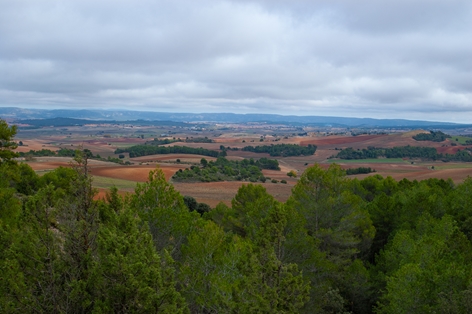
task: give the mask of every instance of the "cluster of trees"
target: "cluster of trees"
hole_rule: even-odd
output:
[[[350,168],[346,169],[346,174],[349,175],[364,174],[373,173],[371,172],[376,172],[375,169],[373,169],[369,167],[359,167],[355,168]]]
[[[172,178],[177,181],[186,182],[193,182],[200,181],[205,182],[228,181],[243,181],[245,180],[253,182],[261,181],[265,183],[266,179],[260,170],[265,169],[270,169],[279,170],[278,161],[265,158],[262,158],[258,160],[250,159],[244,159],[240,161],[235,161],[229,160],[223,157],[218,157],[217,161],[212,161],[208,162],[205,158],[201,159],[201,167],[195,165],[183,170],[179,169]]]
[[[168,183],[160,170],[151,171],[147,183],[137,184],[134,194],[124,197],[112,188],[104,200],[94,200],[95,192],[88,172],[86,155],[78,151],[73,168],[60,168],[47,174],[47,179],[40,179],[27,165],[14,163],[10,144],[0,149],[0,312],[99,313],[355,313],[472,313],[472,207],[472,178],[456,186],[451,180],[399,181],[377,175],[360,180],[347,178],[345,172],[335,163],[326,169],[316,165],[307,169],[301,176],[286,203],[277,202],[261,185],[242,185],[229,206],[222,203],[202,215],[188,208],[182,196]],[[6,141],[0,126],[0,140],[4,143],[13,143],[7,136]]]
[[[271,144],[273,145],[253,146],[246,146],[241,150],[248,151],[258,153],[267,153],[273,157],[280,156],[284,157],[295,156],[308,156],[312,155],[316,152],[317,146],[310,144],[307,146],[302,146],[294,144]]]
[[[74,157],[75,155],[75,150],[73,149],[61,148],[59,149],[60,150],[54,151],[47,149],[35,150],[31,150],[27,152],[20,152],[19,155],[21,157],[29,157],[27,156],[36,157],[54,156],[63,157]]]
[[[386,132],[370,131],[351,131],[351,135],[353,136],[368,135],[373,135],[371,134],[378,135],[384,135],[388,134]]]
[[[195,148],[184,146],[171,146],[167,147],[150,145],[136,145],[126,148],[120,148],[114,151],[116,155],[117,154],[128,152],[130,157],[130,158],[158,154],[194,154],[212,157],[226,156],[226,151],[222,151],[220,152],[212,150],[201,148]]]
[[[144,144],[147,145],[164,145],[173,143],[177,142],[181,142],[181,140],[179,139],[166,139],[168,138],[162,139],[154,138],[153,141],[148,141]]]
[[[195,137],[188,138],[188,136],[185,140],[185,142],[192,143],[211,143],[215,142],[213,140],[208,138],[208,137]]]
[[[369,147],[366,149],[359,149],[347,148],[340,151],[334,158],[345,159],[373,159],[381,157],[390,158],[419,158],[429,160],[456,161],[467,162],[472,162],[472,156],[468,150],[462,150],[458,151],[454,154],[439,154],[436,149],[431,147],[403,146],[402,147],[384,148]]]
[[[194,198],[191,196],[186,196],[188,195],[184,196],[183,195],[183,200],[188,210],[192,212],[195,211],[202,215],[210,211],[212,209],[211,208],[208,204],[199,202]]]
[[[54,151],[47,149],[35,150],[31,150],[28,152],[19,152],[17,156],[26,158],[31,157],[44,157],[48,156],[53,157],[75,157],[76,153],[76,150],[64,148],[60,148],[58,151]],[[121,158],[124,158],[124,155],[121,155],[117,158],[109,156],[106,158],[101,157],[99,154],[94,155],[93,152],[88,149],[83,149],[82,152],[90,159],[94,159],[102,161],[112,162],[125,165],[129,165],[132,164],[128,161],[124,162]]]
[[[420,133],[411,137],[417,141],[427,141],[440,142],[444,141],[448,138],[451,138],[451,136],[440,131],[430,131],[430,133]]]
[[[133,164],[129,161],[125,161],[122,159],[126,156],[122,155],[119,155],[119,158],[109,156],[106,158],[101,158],[103,157],[95,158],[101,161],[106,161],[115,163],[123,165],[131,165]]]

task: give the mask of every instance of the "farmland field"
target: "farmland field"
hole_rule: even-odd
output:
[[[354,164],[363,163],[361,164],[370,163],[368,164],[375,163],[385,163],[389,164],[400,163],[410,163],[410,162],[401,158],[379,158],[377,159],[332,159],[328,160],[329,163],[350,164]]]
[[[454,136],[443,142],[416,141],[411,136],[427,131],[417,130],[384,134],[370,134],[353,136],[348,134],[334,135],[327,132],[314,132],[304,136],[300,136],[279,126],[262,125],[257,127],[240,125],[226,126],[224,132],[219,131],[217,126],[197,131],[179,128],[165,127],[125,127],[112,125],[88,126],[61,128],[43,128],[36,130],[20,130],[15,139],[24,145],[18,147],[17,152],[46,149],[55,151],[61,148],[75,149],[80,148],[89,149],[93,154],[118,159],[117,148],[128,148],[135,145],[143,144],[156,138],[181,139],[208,138],[212,143],[186,142],[177,142],[166,145],[171,146],[176,145],[220,151],[221,146],[227,148],[227,159],[240,161],[246,159],[272,158],[277,159],[281,170],[262,170],[263,175],[269,179],[264,183],[259,182],[278,200],[286,201],[299,177],[306,169],[316,163],[326,167],[335,162],[344,168],[369,167],[375,170],[375,173],[353,175],[349,178],[363,178],[370,175],[390,176],[395,179],[420,180],[430,178],[451,179],[458,184],[472,174],[472,164],[435,161],[425,161],[407,158],[348,160],[332,158],[342,149],[348,148],[359,149],[370,147],[392,148],[398,146],[407,146],[434,147],[440,153],[454,153],[467,147],[463,145],[468,137]],[[214,162],[216,158],[199,155],[177,154],[153,155],[130,158],[128,153],[124,153],[121,160],[131,165],[121,165],[116,163],[94,160],[90,160],[89,164],[95,187],[99,190],[99,198],[104,197],[106,189],[115,186],[123,193],[132,192],[137,182],[146,182],[150,171],[160,167],[166,177],[181,194],[195,197],[199,202],[203,202],[215,207],[220,201],[229,204],[241,185],[251,183],[246,181],[208,182],[185,183],[171,181],[176,171],[200,165],[201,158]],[[267,154],[258,153],[240,150],[245,146],[272,145],[278,144],[297,144],[303,146],[311,144],[318,146],[315,154],[309,156],[271,157]],[[26,162],[40,175],[61,166],[69,168],[72,158],[67,157],[34,157]],[[297,178],[286,176],[290,170],[297,174]],[[233,127],[233,132],[227,129]]]

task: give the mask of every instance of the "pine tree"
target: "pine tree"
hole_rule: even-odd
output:
[[[114,201],[107,204],[110,208],[109,215],[107,222],[100,225],[97,242],[97,254],[93,257],[94,299],[94,311],[98,312],[121,313],[184,313],[188,312],[185,301],[175,288],[174,269],[172,258],[164,252],[163,258],[159,256],[155,249],[151,235],[146,224],[142,224],[136,210],[132,209],[117,194],[116,189],[107,195],[107,199]]]
[[[130,206],[136,209],[141,218],[143,223],[147,223],[155,244],[158,251],[161,252],[165,249],[169,251],[174,259],[179,259],[182,244],[186,241],[188,235],[191,233],[195,219],[199,216],[196,212],[190,213],[185,205],[183,198],[178,191],[176,191],[172,185],[166,182],[164,174],[160,168],[150,172],[148,182],[136,185],[135,193],[132,197]]]
[[[60,204],[59,209],[60,213],[59,218],[59,225],[64,241],[63,251],[66,265],[65,274],[65,290],[69,296],[66,302],[65,309],[68,313],[85,313],[90,312],[93,307],[93,282],[94,278],[91,277],[91,268],[93,257],[96,252],[96,241],[99,219],[98,207],[96,202],[93,198],[97,191],[92,187],[92,178],[89,173],[87,156],[78,150],[75,155],[73,167],[76,174],[75,179],[71,182],[70,193]]]

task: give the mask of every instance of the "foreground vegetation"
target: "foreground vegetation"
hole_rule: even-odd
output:
[[[96,202],[87,164],[87,155],[77,150],[73,168],[59,168],[40,177],[26,164],[17,164],[13,159],[15,128],[0,123],[0,313],[135,313],[387,313],[468,313],[472,312],[472,196],[472,178],[457,186],[450,181],[434,179],[422,181],[396,181],[376,175],[361,180],[349,179],[338,165],[333,164],[326,170],[317,165],[309,168],[302,174],[287,203],[279,203],[260,185],[248,184],[241,187],[229,206],[220,203],[215,209],[201,208],[190,199],[185,199],[167,182],[160,170],[152,171],[146,183],[136,185],[134,194],[123,199],[113,187],[105,199]]]

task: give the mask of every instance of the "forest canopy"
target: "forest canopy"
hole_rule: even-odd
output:
[[[211,209],[190,209],[191,199],[182,197],[157,169],[150,172],[147,182],[137,184],[133,193],[125,197],[112,187],[103,199],[96,199],[88,166],[88,156],[78,149],[70,168],[58,168],[40,177],[26,164],[16,162],[13,156],[15,128],[0,123],[0,139],[4,144],[0,149],[0,312],[5,313],[253,313],[472,313],[472,193],[472,178],[456,186],[451,180],[431,179],[421,181],[395,180],[374,175],[361,180],[348,178],[340,166],[332,163],[327,170],[318,165],[307,168],[293,188],[291,196],[285,203],[277,201],[261,184],[242,184],[229,206],[222,203]]]

